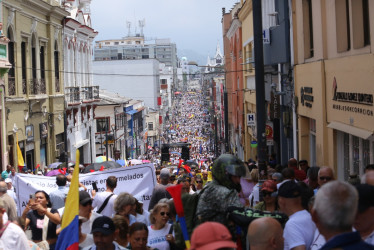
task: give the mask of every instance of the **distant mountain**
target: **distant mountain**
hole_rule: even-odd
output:
[[[198,63],[198,65],[205,65],[207,61],[207,56],[209,55],[203,55],[196,51],[189,49],[177,49],[178,58],[185,57],[187,57],[187,60],[190,61],[194,61]]]

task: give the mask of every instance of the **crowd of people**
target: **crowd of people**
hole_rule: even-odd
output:
[[[116,176],[109,176],[105,182],[106,188],[103,192],[89,191],[81,184],[79,192],[79,249],[144,249],[172,250],[187,249],[189,244],[181,233],[182,223],[177,213],[175,201],[169,192],[169,188],[181,184],[181,195],[186,217],[191,250],[234,249],[312,249],[374,249],[374,165],[368,165],[363,176],[352,178],[346,182],[337,180],[333,168],[327,167],[309,166],[307,161],[291,158],[286,166],[280,166],[275,160],[275,156],[270,157],[264,176],[257,163],[251,160],[244,162],[230,154],[223,154],[214,160],[210,140],[208,110],[204,109],[203,95],[197,91],[190,91],[180,96],[175,103],[178,108],[174,109],[167,123],[168,129],[167,133],[168,143],[181,142],[191,143],[190,161],[195,163],[187,166],[181,159],[180,151],[176,148],[169,161],[154,165],[157,179],[148,207],[144,207],[142,198],[127,192],[126,188],[118,189]],[[17,174],[13,166],[8,166],[2,173],[0,183],[0,249],[55,249],[60,232],[61,222],[64,215],[66,198],[69,190],[68,184],[72,172],[57,174],[56,179],[57,188],[49,193],[39,190],[32,194],[21,215],[17,216],[15,188],[13,184]]]

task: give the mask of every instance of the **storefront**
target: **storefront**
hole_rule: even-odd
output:
[[[359,55],[322,61],[295,66],[295,89],[298,100],[298,131],[300,159],[307,159],[312,166],[314,162],[319,166],[327,165],[335,168],[338,179],[346,181],[351,174],[363,174],[365,166],[374,162],[374,140],[373,136],[374,128],[374,111],[373,102],[374,86],[371,81],[374,77],[373,67],[374,61],[371,55]]]

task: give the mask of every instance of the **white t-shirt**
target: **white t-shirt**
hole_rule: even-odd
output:
[[[167,223],[162,229],[158,230],[153,230],[150,225],[148,228],[149,232],[148,237],[148,241],[147,245],[151,247],[151,248],[155,248],[165,250],[169,250],[170,248],[168,241],[166,239],[166,235],[169,234],[169,229],[170,231],[171,224]]]
[[[92,226],[93,221],[97,218],[103,215],[99,214],[98,214],[94,212],[92,212],[91,215],[90,219],[82,223],[81,228],[82,233],[91,234]]]
[[[250,204],[254,207],[258,202],[259,204],[260,199],[260,195],[259,194],[260,190],[259,187],[259,183],[258,183],[253,187],[252,192],[249,197],[249,200]]]
[[[92,207],[93,207],[95,212],[99,209],[104,202],[107,197],[113,193],[111,192],[103,191],[105,192],[100,192],[96,193],[96,195],[93,200]],[[114,213],[114,202],[117,197],[117,195],[113,195],[109,200],[107,204],[101,213],[101,215],[106,215],[104,216],[112,217]]]
[[[319,250],[326,242],[326,241],[323,235],[319,232],[318,228],[315,230],[313,242],[310,248],[310,250]]]
[[[304,245],[306,249],[309,249],[313,241],[316,228],[315,224],[312,220],[311,215],[305,210],[301,210],[291,215],[285,226],[283,235],[284,239],[284,249],[286,250],[291,249],[298,246]]]
[[[29,243],[25,233],[24,232],[20,227],[13,223],[10,223],[7,227],[2,236],[0,239],[0,249],[8,250],[21,249],[30,249]]]

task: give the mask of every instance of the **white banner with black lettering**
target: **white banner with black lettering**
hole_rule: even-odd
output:
[[[117,186],[114,191],[115,195],[124,192],[128,192],[134,196],[139,197],[143,202],[143,208],[147,210],[154,187],[156,184],[156,178],[153,164],[146,164],[144,165],[139,165],[96,172],[79,175],[79,181],[87,188],[87,192],[91,195],[92,187],[92,183],[96,181],[100,193],[106,190],[106,179],[110,176],[117,176]],[[34,194],[38,190],[43,190],[49,193],[57,189],[56,181],[56,177],[52,177],[24,174],[16,174],[15,187],[17,195],[17,206],[18,214],[21,216],[22,212],[29,200],[30,194]]]

